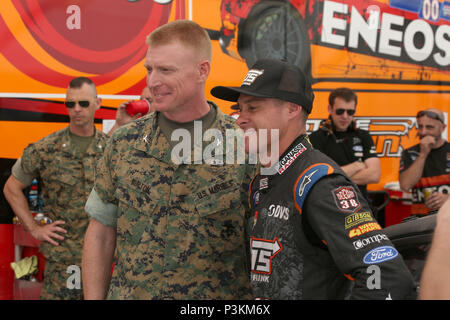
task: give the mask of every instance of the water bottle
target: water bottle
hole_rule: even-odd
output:
[[[38,183],[37,179],[34,179],[32,182],[28,196],[28,200],[30,211],[34,212],[38,212],[39,202],[38,187]]]

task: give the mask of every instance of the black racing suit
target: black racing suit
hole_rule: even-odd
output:
[[[402,258],[373,217],[366,201],[357,187],[331,159],[319,151],[312,148],[306,136],[302,135],[297,138],[280,158],[278,172],[273,175],[258,175],[253,179],[250,189],[249,199],[252,215],[249,224],[251,259],[251,278],[254,297],[264,299],[342,299],[350,297],[356,299],[407,299],[416,297],[414,281]]]

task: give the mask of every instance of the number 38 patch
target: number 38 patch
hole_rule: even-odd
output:
[[[358,199],[357,193],[352,186],[341,186],[341,187],[334,189],[332,192],[335,202],[338,208],[342,211],[348,213],[352,213],[356,211],[361,207],[360,203]]]

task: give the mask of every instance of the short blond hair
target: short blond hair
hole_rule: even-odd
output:
[[[163,25],[154,30],[154,31],[146,37],[146,42],[149,47],[169,44],[175,42],[181,42],[185,47],[190,47],[198,52],[200,58],[205,59],[211,62],[212,54],[212,49],[211,40],[206,30],[198,24],[189,20],[176,20]]]

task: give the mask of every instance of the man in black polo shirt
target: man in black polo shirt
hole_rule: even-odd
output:
[[[335,161],[341,168],[358,186],[367,199],[367,184],[379,182],[381,171],[379,162],[373,141],[368,131],[356,128],[354,118],[357,102],[357,95],[351,90],[347,88],[338,88],[330,93],[328,110],[330,115],[328,119],[322,122],[320,129],[312,133],[309,137],[313,147],[323,152]]]

